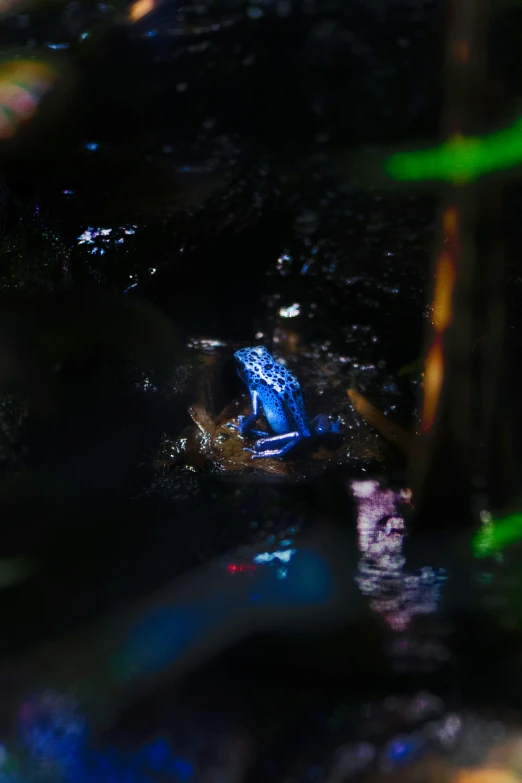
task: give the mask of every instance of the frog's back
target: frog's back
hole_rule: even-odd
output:
[[[245,381],[250,389],[257,392],[266,418],[274,433],[281,434],[294,430],[298,430],[305,436],[310,434],[308,419],[300,386],[298,381],[288,369],[274,359],[266,349],[258,347],[254,349],[243,349],[237,352],[236,357],[243,363]]]
[[[283,365],[277,362],[263,345],[252,348],[239,349],[234,355],[241,365],[240,375],[249,389],[255,389],[260,395],[264,387],[270,387],[277,393],[282,394],[292,380],[299,386],[296,379],[292,375]]]

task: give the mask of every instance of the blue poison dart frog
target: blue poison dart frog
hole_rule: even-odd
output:
[[[240,349],[234,355],[238,365],[238,375],[248,388],[251,397],[252,411],[248,417],[240,416],[237,424],[229,424],[243,436],[247,433],[262,436],[255,443],[253,449],[248,449],[256,458],[267,457],[282,457],[303,438],[310,438],[313,434],[340,433],[340,420],[332,422],[324,413],[309,421],[299,383],[292,373],[274,359],[264,346]],[[252,428],[262,411],[271,428],[275,434],[271,436],[266,433]]]

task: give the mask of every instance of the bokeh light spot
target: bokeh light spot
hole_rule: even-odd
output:
[[[0,140],[8,140],[12,138],[23,124],[29,121],[35,114],[42,98],[52,89],[58,78],[58,74],[51,67],[44,63],[30,60],[14,60],[0,65]]]
[[[488,516],[487,519],[483,519],[483,523],[482,527],[473,539],[473,549],[475,557],[479,558],[488,556],[502,550],[509,545],[522,539],[522,513],[515,513],[501,519],[494,520]]]
[[[449,253],[442,253],[438,260],[437,266],[435,292],[434,295],[432,315],[432,322],[437,331],[441,332],[445,330],[451,322],[453,316],[452,299],[455,281],[455,268],[452,257]]]
[[[136,0],[130,7],[129,11],[128,16],[130,22],[136,22],[148,14],[154,9],[155,5],[154,0]]]
[[[422,422],[422,427],[424,431],[429,431],[433,424],[438,405],[444,374],[444,366],[442,345],[439,337],[432,346],[426,360],[424,378],[424,402]]]
[[[522,117],[510,127],[486,136],[478,137],[465,137],[457,133],[440,146],[428,149],[397,153],[390,156],[385,163],[385,170],[390,177],[397,181],[412,181],[445,180],[459,185],[495,171],[507,169],[522,164]]]

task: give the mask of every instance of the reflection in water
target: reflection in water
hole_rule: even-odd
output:
[[[291,305],[286,307],[281,307],[279,310],[279,315],[284,318],[290,318],[297,317],[300,313],[300,306],[297,302]]]
[[[0,745],[0,782],[5,783],[36,783],[40,781],[48,783],[150,783],[154,780],[166,779],[182,783],[187,783],[193,778],[196,771],[194,754],[178,754],[165,738],[156,738],[140,747],[123,750],[108,746],[101,748],[90,748],[87,719],[79,713],[75,702],[70,695],[49,690],[35,695],[22,704],[19,713],[19,724],[18,749],[22,751],[20,758]]]
[[[280,542],[277,550],[257,553],[250,563],[215,561],[177,582],[178,588],[143,608],[116,632],[116,651],[110,657],[109,675],[120,681],[156,673],[186,656],[199,655],[204,647],[209,655],[232,643],[240,636],[277,623],[287,629],[304,617],[307,630],[317,618],[321,623],[335,600],[335,544],[330,547],[319,537],[303,542],[299,549],[290,547],[291,539]],[[151,783],[162,780],[183,783],[193,778],[199,766],[209,765],[205,758],[198,759],[197,747],[187,749],[176,745],[175,732],[171,732],[172,744],[158,737],[140,748],[93,747],[87,720],[79,712],[73,696],[49,690],[26,699],[19,709],[18,738],[22,773],[6,774],[0,758],[0,783]],[[223,764],[226,769],[202,774],[200,778],[212,783],[240,781],[246,755],[242,731],[233,729],[228,741],[230,748]],[[18,759],[4,748],[8,765],[18,767]],[[77,689],[91,691],[97,685],[93,682],[77,683]],[[195,747],[199,738],[192,737]]]
[[[357,515],[358,543],[361,554],[356,581],[362,593],[370,598],[370,607],[380,614],[392,630],[400,632],[407,629],[413,616],[419,614],[431,614],[437,609],[446,575],[443,569],[436,570],[428,566],[413,574],[405,570],[406,560],[403,549],[406,527],[399,508],[411,505],[411,492],[406,489],[398,491],[382,488],[376,480],[358,480],[352,482],[352,489],[358,505]]]
[[[519,725],[489,712],[485,715],[468,711],[453,711],[435,694],[424,691],[402,696],[389,696],[357,706],[352,701],[331,715],[331,730],[342,740],[340,745],[328,743],[329,750],[314,743],[312,757],[320,750],[306,776],[292,776],[292,780],[322,780],[326,783],[347,783],[351,781],[409,783],[421,781],[446,781],[450,783],[516,783],[522,770],[522,739]],[[186,783],[195,780],[234,783],[245,779],[245,760],[250,757],[250,744],[232,723],[224,735],[211,719],[207,728],[190,718],[191,731],[187,734],[177,722],[167,732],[171,740],[157,737],[138,747],[92,746],[87,720],[79,712],[75,700],[66,693],[47,691],[33,696],[20,707],[16,753],[0,745],[0,781],[6,783],[151,783],[165,780]],[[303,770],[303,754],[307,756],[306,748],[301,748],[295,761],[298,769]],[[270,779],[280,783],[291,778],[274,773]],[[216,765],[217,748],[220,762]]]
[[[40,695],[29,698],[21,706],[19,712],[19,731],[22,744],[28,752],[30,770],[36,775],[48,776],[52,779],[58,779],[72,774],[77,763],[77,758],[86,740],[87,723],[84,717],[79,714],[76,702],[70,695],[50,691],[46,691]]]
[[[336,748],[327,766],[326,783],[347,783],[354,780],[370,783],[417,783],[427,781],[446,783],[514,783],[521,780],[522,762],[522,742],[519,726],[498,715],[485,715],[468,711],[451,711],[438,696],[429,692],[419,692],[411,696],[389,696],[380,701],[366,703],[354,713],[352,707],[346,713],[346,736],[353,736],[354,714],[356,714],[357,739],[343,743]]]
[[[138,226],[132,225],[125,225],[114,229],[110,227],[106,228],[101,227],[99,228],[89,227],[76,239],[79,245],[84,244],[93,245],[90,253],[103,255],[106,251],[104,245],[119,245],[124,243],[126,235],[134,235]]]

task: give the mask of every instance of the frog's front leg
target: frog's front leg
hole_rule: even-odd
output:
[[[242,436],[249,431],[256,435],[265,436],[268,434],[264,431],[250,430],[250,425],[254,423],[258,419],[260,412],[260,406],[259,395],[254,389],[250,394],[251,398],[252,412],[248,417],[242,416],[238,416],[238,424],[235,424],[229,421],[228,426],[239,431],[239,434]]]
[[[299,431],[292,432],[259,439],[254,445],[254,449],[244,449],[253,453],[253,458],[275,458],[282,457],[304,437]]]

